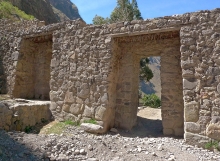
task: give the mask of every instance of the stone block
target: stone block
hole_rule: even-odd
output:
[[[206,135],[211,138],[216,140],[220,140],[220,122],[213,124],[209,124],[206,130]]]
[[[66,92],[65,98],[64,101],[66,103],[74,103],[75,102],[75,98],[73,92],[68,92],[70,91]]]
[[[103,120],[104,118],[103,119],[104,115],[104,112],[105,114],[106,108],[104,107],[100,106],[96,109],[95,118],[95,119],[99,120]]]
[[[93,133],[97,134],[105,132],[103,131],[103,127],[102,126],[89,123],[83,123],[79,126],[87,132],[92,133]]]
[[[195,89],[198,83],[197,81],[192,81],[192,82],[186,79],[183,79],[183,89],[186,90],[190,90]]]
[[[69,110],[71,114],[77,115],[81,113],[83,111],[84,107],[84,105],[82,104],[73,104],[71,105]]]
[[[64,104],[62,108],[62,110],[68,113],[69,111],[70,113],[70,105],[66,104]]]
[[[197,122],[199,118],[199,103],[194,101],[192,102],[191,102],[185,105],[184,112],[184,116],[185,122]]]
[[[93,118],[94,116],[94,109],[90,107],[89,108],[86,104],[85,106],[85,110],[84,108],[83,116],[86,117]]]
[[[90,89],[89,90],[89,85],[85,83],[83,83],[77,90],[77,96],[81,98],[85,98],[89,97]]]
[[[194,145],[196,145],[200,147],[204,147],[205,145],[209,140],[209,139],[208,137],[197,134],[194,134],[189,132],[185,132],[184,134],[184,138],[187,144]]]
[[[200,127],[200,125],[196,123],[192,122],[186,122],[185,125],[185,130],[186,132],[197,133],[197,134],[201,132]]]

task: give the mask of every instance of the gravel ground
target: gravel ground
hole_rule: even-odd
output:
[[[81,160],[90,161],[215,161],[213,160],[220,161],[220,152],[214,152],[202,149],[195,146],[186,145],[183,139],[179,138],[166,137],[161,134],[161,131],[156,128],[153,133],[144,132],[142,122],[132,131],[114,130],[113,131],[103,135],[97,135],[86,133],[77,126],[68,126],[64,132],[60,135],[52,134],[48,135],[42,134],[27,134],[23,132],[7,132],[0,130],[0,161],[47,161],[51,160],[68,161],[83,161]],[[156,124],[160,127],[161,122],[157,119]],[[139,118],[139,121],[143,121],[143,118]],[[157,131],[158,135],[154,135]]]

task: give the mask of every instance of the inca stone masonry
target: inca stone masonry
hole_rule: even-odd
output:
[[[123,22],[99,26],[87,25],[80,20],[70,21],[44,26],[43,22],[38,21],[15,23],[11,23],[5,20],[1,20],[0,25],[0,93],[7,93],[13,98],[44,100],[51,100],[49,107],[53,117],[58,120],[67,120],[80,121],[92,118],[96,120],[101,127],[98,132],[103,133],[113,127],[130,129],[136,124],[138,103],[139,63],[141,58],[152,56],[161,56],[161,83],[162,115],[163,133],[167,135],[183,136],[188,143],[201,146],[210,139],[220,140],[220,8],[209,11],[202,11],[140,21]],[[11,129],[14,116],[6,106],[0,110],[1,122],[6,122],[0,126]]]

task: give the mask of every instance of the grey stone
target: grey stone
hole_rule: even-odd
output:
[[[196,82],[198,81],[193,81],[193,82],[186,80],[188,79],[183,79],[183,89],[186,90],[190,90],[195,89],[198,83]]]
[[[79,126],[82,128],[87,132],[93,133],[97,133],[95,134],[99,133],[103,133],[103,127],[102,126],[89,123],[83,123]]]

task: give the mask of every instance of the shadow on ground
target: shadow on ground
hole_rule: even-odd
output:
[[[23,133],[17,132],[8,132],[1,130],[0,131],[0,161],[11,161],[9,160],[16,161],[22,161],[20,160],[29,161],[34,161],[41,160],[43,156],[39,156],[40,153],[38,151],[38,154],[36,153],[25,143],[23,141],[22,135],[24,135]]]
[[[162,137],[164,136],[162,131],[163,127],[162,126],[162,122],[161,120],[157,120],[149,119],[138,116],[137,119],[137,125],[130,130],[131,131],[119,129],[119,134],[126,137],[141,137],[139,138],[148,137]]]

